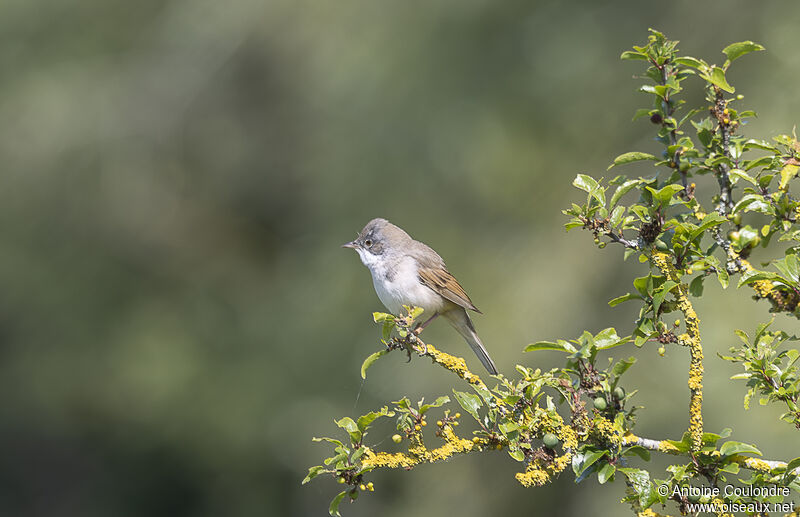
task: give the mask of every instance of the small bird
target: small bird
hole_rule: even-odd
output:
[[[425,244],[415,240],[399,227],[382,218],[376,218],[367,223],[356,239],[341,246],[355,249],[364,265],[370,270],[377,295],[385,307],[393,314],[399,315],[404,305],[419,307],[432,316],[419,326],[420,330],[440,315],[444,316],[466,341],[490,374],[498,374],[497,369],[480,339],[468,314],[467,309],[480,313],[460,284],[446,268],[444,261],[434,250]]]

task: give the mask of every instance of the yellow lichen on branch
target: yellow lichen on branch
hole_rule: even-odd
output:
[[[678,342],[689,348],[691,358],[690,363],[688,384],[690,391],[690,416],[689,431],[692,437],[692,451],[699,451],[702,445],[703,426],[702,415],[702,405],[703,353],[699,330],[699,320],[688,297],[688,290],[686,284],[681,282],[680,275],[672,263],[670,254],[654,252],[651,260],[667,279],[674,281],[676,285],[678,308],[684,315],[686,332],[678,337]]]
[[[419,432],[412,434],[408,453],[392,453],[367,451],[364,456],[362,462],[363,467],[377,468],[381,467],[410,469],[421,463],[432,463],[444,460],[455,454],[464,453],[481,447],[480,443],[458,437],[453,431],[452,426],[444,426],[441,433],[446,443],[440,447],[430,450],[425,447]]]
[[[367,450],[362,458],[362,467],[371,469],[378,468],[401,468],[409,470],[422,463],[433,463],[446,460],[456,454],[485,451],[491,449],[501,450],[509,445],[502,437],[486,438],[475,437],[471,440],[456,436],[452,425],[445,425],[441,427],[441,436],[445,442],[442,446],[432,449],[425,447],[421,430],[412,430],[408,437],[409,443],[407,452],[390,453]],[[518,473],[514,476],[522,485],[527,487],[544,485],[570,466],[572,459],[572,452],[578,445],[578,438],[575,432],[570,426],[565,424],[561,416],[554,412],[548,411],[540,407],[535,407],[533,416],[527,423],[530,435],[534,437],[549,433],[555,434],[562,443],[563,454],[554,456],[543,449],[536,451],[529,450],[528,464],[524,472]]]
[[[540,407],[536,407],[530,425],[531,433],[538,435],[549,433],[555,434],[561,442],[564,452],[561,456],[549,457],[544,456],[538,457],[534,456],[524,472],[515,474],[517,481],[525,487],[540,486],[548,483],[570,465],[573,457],[572,451],[578,446],[578,438],[574,428],[564,424],[563,418],[555,412],[550,412]]]
[[[409,330],[414,321],[409,313],[409,316],[401,317],[396,317],[395,322],[398,329],[402,330],[401,337],[394,338],[389,346],[390,349],[397,349],[404,348],[410,353],[413,351],[421,357],[426,356],[431,358],[433,362],[454,373],[467,382],[476,386],[486,389],[485,383],[481,380],[479,376],[471,372],[467,366],[466,362],[463,358],[454,356],[441,351],[432,345],[424,343],[418,336],[417,332]],[[408,311],[412,311],[411,307]]]
[[[772,312],[785,312],[800,317],[798,313],[798,306],[800,306],[800,297],[795,291],[776,288],[770,280],[756,280],[749,284],[755,293],[757,299],[766,299],[773,305]],[[745,260],[741,260],[744,271],[750,271],[754,269],[750,263]]]
[[[432,345],[425,345],[421,347],[415,347],[418,353],[429,356],[433,362],[452,372],[469,383],[481,387],[485,389],[486,387],[482,380],[475,374],[469,370],[464,359],[440,351]]]

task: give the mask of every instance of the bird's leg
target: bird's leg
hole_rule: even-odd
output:
[[[419,335],[426,326],[436,318],[440,315],[437,311],[428,319],[424,322],[422,323],[418,323],[413,330],[413,332],[417,335]]]

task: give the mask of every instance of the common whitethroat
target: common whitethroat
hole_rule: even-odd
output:
[[[341,246],[355,249],[364,265],[370,270],[375,290],[383,305],[393,314],[400,315],[403,305],[419,307],[432,316],[419,326],[420,330],[440,315],[444,316],[466,341],[490,374],[497,374],[497,369],[480,339],[468,314],[467,309],[480,313],[460,284],[447,269],[443,260],[434,250],[425,244],[415,240],[399,227],[382,218],[376,218],[367,223],[356,239]]]

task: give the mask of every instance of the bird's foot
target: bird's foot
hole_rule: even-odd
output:
[[[415,330],[408,334],[405,340],[405,345],[406,351],[408,355],[408,359],[407,363],[411,361],[411,355],[412,351],[417,353],[421,356],[425,356],[428,355],[428,347],[422,340],[417,337],[418,333]]]

